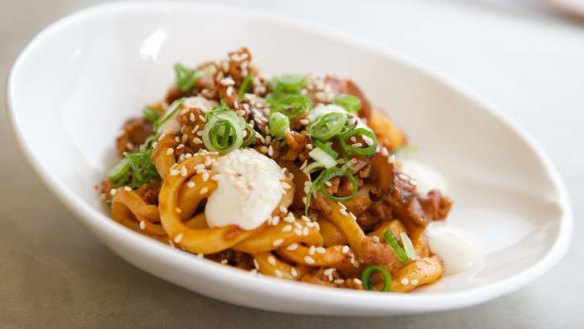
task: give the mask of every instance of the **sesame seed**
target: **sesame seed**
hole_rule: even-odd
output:
[[[272,157],[274,153],[272,145],[271,144],[268,148],[268,154],[271,158]]]
[[[280,246],[284,241],[283,239],[278,239],[273,241],[273,245],[276,247]]]
[[[287,183],[284,182],[282,183],[281,184],[284,189],[290,189],[291,187],[291,185]]]
[[[338,285],[343,284],[344,284],[345,280],[343,279],[337,279],[333,281],[335,284],[340,284]]]
[[[384,156],[388,156],[389,152],[388,152],[387,148],[383,147],[381,150],[381,154]]]
[[[341,208],[339,211],[342,215],[347,216],[348,216],[348,214],[346,210]]]
[[[278,225],[280,221],[280,217],[278,216],[274,216],[273,218],[272,216],[272,220],[271,222],[273,226],[274,226]]]
[[[296,278],[298,276],[298,272],[297,272],[296,268],[292,267],[290,271],[292,276]]]
[[[301,236],[302,236],[302,230],[300,229],[294,229],[293,231],[296,235]]]
[[[326,249],[323,247],[317,247],[316,250],[317,253],[324,254],[326,253]]]
[[[198,118],[201,120],[199,121],[206,122],[206,120],[204,116],[203,115],[199,115]]]
[[[342,247],[342,253],[347,254],[350,250],[349,246],[346,245]]]
[[[194,170],[198,172],[203,170],[205,169],[205,165],[203,164],[198,164],[192,168],[194,169]]]
[[[305,263],[310,264],[314,264],[315,262],[315,261],[312,257],[308,256],[305,256],[304,259]]]
[[[298,121],[303,125],[307,125],[311,122],[307,119],[302,119]]]
[[[205,157],[204,165],[206,166],[210,166],[212,162],[212,158],[208,156]]]
[[[268,148],[265,146],[261,146],[260,148],[260,152],[263,153],[268,153]]]
[[[111,189],[110,192],[110,193],[113,197],[117,192],[117,190],[115,189]]]
[[[379,237],[377,236],[372,236],[371,240],[372,238],[372,242],[373,241],[377,243],[381,242],[380,241]]]
[[[256,269],[260,269],[260,266],[256,259],[254,257],[253,262],[254,266]]]
[[[298,244],[297,243],[293,243],[289,245],[286,248],[286,250],[290,251],[294,251],[297,250],[298,246]]]
[[[284,217],[283,221],[288,223],[292,223],[295,222],[295,219],[293,214],[291,213],[287,213],[289,214],[285,217]]]
[[[362,143],[354,143],[350,146],[354,147],[359,148],[363,146]]]
[[[280,212],[285,213],[287,213],[287,208],[283,206],[280,206],[279,208]]]
[[[186,167],[182,167],[180,171],[181,175],[181,176],[186,177],[188,175],[188,171]]]
[[[144,230],[146,226],[144,221],[140,221],[139,225],[140,229]]]
[[[196,184],[194,183],[196,182],[190,181],[187,183],[187,187],[190,188],[194,188]]]
[[[208,181],[209,177],[209,172],[205,172],[202,174],[202,178],[204,182]]]
[[[409,282],[408,278],[404,278],[400,281],[402,285],[408,285],[409,283]]]
[[[231,86],[235,84],[234,80],[231,77],[227,77],[225,78],[221,80],[220,79],[220,84],[224,85],[225,86]]]
[[[353,279],[356,284],[362,284],[362,281],[360,279],[356,278]]]
[[[327,276],[332,275],[335,270],[334,268],[327,268],[329,269],[325,269],[323,272],[323,274]]]
[[[313,149],[313,145],[311,144],[306,144],[306,146],[305,146],[308,150],[312,150]]]
[[[175,210],[175,212],[180,214],[182,211],[183,210],[178,207],[176,207]]]
[[[128,186],[124,186],[124,190],[127,191],[133,191],[131,190],[133,189]]]
[[[341,208],[342,209],[346,210],[347,209],[345,205],[342,203],[341,202],[337,202],[337,203]]]
[[[207,193],[208,192],[208,188],[207,187],[203,187],[200,191],[201,196],[202,195]]]
[[[274,272],[276,276],[276,277],[281,278],[283,277],[283,275],[281,271],[277,269],[274,271]]]
[[[308,227],[304,227],[303,231],[303,235],[306,236],[310,235],[309,234],[309,229]]]
[[[183,233],[180,233],[174,237],[174,242],[178,244],[179,243],[180,243],[183,238]]]
[[[180,171],[176,170],[177,169],[173,169],[171,170],[170,171],[170,175],[172,176],[176,176],[180,174]]]
[[[274,256],[270,255],[271,256],[268,256],[267,260],[270,265],[275,266],[276,264],[276,260]]]
[[[282,232],[288,232],[292,231],[292,225],[288,224],[286,225],[282,228]]]
[[[166,151],[166,155],[172,155],[174,153],[174,149],[172,148],[168,148]]]
[[[415,286],[418,285],[419,282],[418,279],[415,279],[411,281],[411,284]]]
[[[195,122],[196,120],[196,118],[193,112],[192,111],[189,115],[189,119],[191,122]]]
[[[193,144],[202,144],[203,142],[200,138],[196,137],[194,139],[193,137],[193,141],[192,139]]]
[[[309,255],[314,255],[315,253],[315,246],[311,246],[308,251]]]

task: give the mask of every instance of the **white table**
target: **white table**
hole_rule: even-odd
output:
[[[4,117],[0,122],[0,141],[2,152],[0,169],[0,328],[65,328],[80,327],[97,328],[174,327],[229,328],[234,327],[257,328],[356,328],[584,328],[584,241],[584,228],[577,224],[573,246],[564,261],[545,275],[520,291],[478,307],[445,313],[389,318],[336,318],[295,316],[258,311],[225,304],[176,287],[133,268],[105,248],[41,185],[17,149]],[[576,220],[584,214],[584,132],[581,127],[584,123],[584,23],[566,20],[535,1],[441,1],[287,1],[251,0],[246,6],[316,21],[382,43],[405,55],[410,56],[471,87],[517,121],[540,142],[558,167],[566,182],[573,201]],[[72,1],[2,0],[0,14],[0,60],[1,76],[5,77],[14,58],[36,32],[59,17],[96,1]]]

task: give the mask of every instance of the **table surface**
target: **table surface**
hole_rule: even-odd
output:
[[[254,310],[227,304],[190,292],[149,275],[124,262],[101,244],[41,183],[24,160],[4,116],[0,122],[0,146],[4,153],[0,162],[0,305],[0,328],[58,328],[81,327],[93,328],[200,327],[209,328],[254,327],[388,328],[582,328],[584,324],[582,305],[584,293],[584,241],[576,238],[566,258],[549,272],[519,291],[477,307],[442,313],[386,318],[343,318],[287,315]],[[510,2],[506,0],[444,1],[340,1],[335,3],[320,1],[284,1],[251,0],[245,6],[319,22],[386,45],[401,53],[414,58],[469,86],[516,120],[542,145],[559,169],[568,186],[576,220],[584,213],[584,174],[584,88],[584,23],[568,19],[548,9],[541,3],[526,0]],[[0,23],[0,76],[5,77],[16,56],[35,34],[50,23],[71,12],[97,2],[90,0],[61,0],[45,1],[23,0],[1,0]],[[580,225],[576,225],[575,237],[582,237],[584,232]]]

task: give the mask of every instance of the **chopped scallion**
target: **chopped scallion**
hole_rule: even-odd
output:
[[[174,67],[176,78],[175,76],[176,84],[180,91],[184,92],[188,92],[194,85],[196,81],[200,75],[198,71],[194,69],[189,69],[178,62]]]
[[[272,90],[276,93],[282,92],[287,93],[298,93],[304,86],[307,82],[307,78],[305,75],[295,74],[290,74],[274,77],[269,83]]]
[[[152,122],[156,122],[160,115],[160,112],[156,109],[150,106],[146,106],[143,110],[144,115],[146,118],[147,119]]]
[[[347,112],[352,113],[356,113],[361,109],[362,105],[361,99],[355,96],[347,94],[342,94],[337,97],[334,101],[334,103],[344,108]]]
[[[107,176],[110,181],[115,183],[120,181],[125,177],[126,177],[129,171],[130,167],[129,163],[127,158],[124,158],[118,162],[108,171]]]
[[[325,141],[330,139],[340,134],[347,120],[347,115],[343,113],[336,112],[332,112],[324,115],[320,117],[315,121],[310,124],[307,128],[308,131],[314,138]]]
[[[384,232],[384,237],[396,254],[400,262],[404,264],[408,262],[409,260],[408,256],[407,255],[403,249],[399,244],[397,240],[393,234],[390,230],[388,230]]]
[[[327,153],[320,148],[316,147],[318,148],[315,148],[309,152],[309,156],[318,162],[324,165],[325,168],[328,168],[335,167],[337,164],[336,160]]]
[[[385,292],[390,291],[392,278],[388,270],[381,266],[377,265],[371,265],[366,267],[363,272],[361,278],[362,283],[365,290],[374,290],[371,281],[371,277],[374,272],[378,272],[382,275],[383,279],[383,285],[381,291]]]
[[[312,103],[310,99],[303,95],[299,95],[292,94],[275,97],[271,97],[267,99],[268,103],[270,106],[272,112],[280,112],[284,114],[290,118],[294,118],[306,113],[312,107]]]
[[[249,88],[253,80],[254,76],[250,74],[248,74],[244,79],[241,84],[238,90],[238,97],[241,98],[242,98]]]
[[[375,134],[369,130],[364,128],[357,128],[345,132],[341,134],[339,139],[342,149],[348,154],[355,154],[367,156],[373,155],[376,151],[378,143]],[[356,143],[350,141],[351,137],[361,135],[364,142],[360,145],[362,146],[357,146]]]
[[[278,138],[283,138],[290,129],[290,125],[288,117],[282,113],[278,112],[272,112],[269,117],[269,130],[271,135]]]
[[[413,259],[412,260],[416,258],[416,251],[411,240],[405,232],[402,232],[400,235],[401,240],[405,251],[409,259]]]

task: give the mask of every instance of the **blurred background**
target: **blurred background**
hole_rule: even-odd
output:
[[[227,0],[213,2],[245,7],[320,23],[377,43],[416,60],[472,89],[526,129],[551,157],[567,184],[573,203],[576,231],[573,245],[565,259],[548,273],[520,291],[486,304],[464,310],[408,317],[356,319],[302,317],[257,311],[229,305],[197,295],[157,279],[132,267],[102,246],[38,180],[16,146],[5,115],[0,120],[0,201],[0,328],[141,327],[258,327],[387,328],[584,328],[584,318],[581,311],[584,282],[581,272],[584,267],[584,231],[578,221],[584,211],[584,130],[584,0],[449,0],[433,1],[411,0],[363,0],[359,1],[291,0],[286,1],[254,0],[243,1]],[[86,0],[0,0],[0,73],[3,89],[9,69],[18,54],[34,35],[49,24],[74,11],[104,1]],[[43,197],[33,200],[26,198],[32,191]]]

